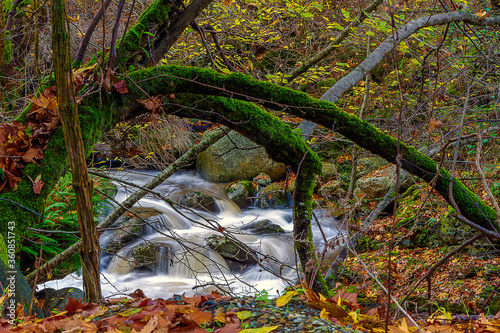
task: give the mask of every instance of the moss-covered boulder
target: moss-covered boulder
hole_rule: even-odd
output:
[[[283,187],[277,183],[272,184],[267,186],[261,190],[258,194],[258,206],[265,209],[270,208],[283,208],[288,206],[289,202],[288,198]]]
[[[258,188],[257,184],[251,181],[235,181],[230,183],[224,188],[225,192],[229,199],[236,203],[239,207],[243,209],[250,205],[252,205],[254,197],[257,192]]]
[[[131,211],[124,214],[113,224],[111,228],[103,233],[100,238],[100,244],[102,249],[107,252],[115,253],[127,243],[141,236],[145,232],[146,222],[153,222],[150,219],[162,214],[161,212],[153,208],[134,207],[129,210]]]
[[[186,193],[179,198],[179,204],[191,208],[208,211],[212,212],[216,212],[216,201],[214,197],[199,191],[194,192]]]
[[[242,227],[241,230],[243,230],[251,232],[255,234],[262,235],[272,235],[277,234],[284,233],[284,231],[282,227],[273,223],[271,220],[267,219],[263,219],[263,220],[256,221],[248,224]]]
[[[376,156],[372,156],[370,157],[360,158],[357,162],[357,166],[356,175],[357,179],[361,178],[378,169],[388,164],[388,162],[384,159],[380,157]]]
[[[241,242],[235,239],[230,239],[226,237],[222,236],[215,235],[211,235],[206,241],[208,246],[215,251],[225,258],[242,264],[257,264],[257,256],[256,252]]]
[[[332,163],[323,162],[322,165],[322,175],[317,177],[316,187],[318,188],[322,186],[324,184],[330,181],[337,179],[337,167]]]
[[[264,187],[270,185],[272,182],[271,177],[268,175],[264,173],[261,173],[254,177],[252,181],[259,185],[257,186]]]
[[[235,131],[231,131],[228,135],[197,156],[196,164],[196,168],[204,178],[212,182],[228,182],[238,180],[250,180],[254,177],[263,172],[269,175],[273,181],[283,178],[286,174],[286,166],[282,163],[278,163],[272,160],[267,153],[264,148],[251,141]]]
[[[356,188],[355,195],[358,197],[363,197],[366,199],[374,199],[383,197],[386,194],[393,182],[396,171],[396,165],[387,165],[381,168],[380,168],[357,180],[356,184]]]

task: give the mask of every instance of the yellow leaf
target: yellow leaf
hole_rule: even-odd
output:
[[[329,319],[329,314],[327,310],[325,309],[323,309],[322,311],[321,309],[320,318],[327,320]]]
[[[78,15],[74,17],[72,17],[68,15],[67,18],[69,22],[78,22],[80,20],[80,16]]]
[[[249,311],[239,311],[241,312],[237,312],[236,314],[239,319],[242,320],[249,319],[247,318],[251,317],[252,313]]]
[[[270,332],[277,329],[280,326],[278,325],[279,326],[265,327],[253,329],[244,329],[238,332],[243,333],[265,333]]]
[[[223,308],[218,308],[220,309],[216,309],[213,320],[220,323],[226,324],[227,322],[226,315],[224,311],[223,312]]]
[[[277,307],[281,307],[285,305],[289,302],[291,298],[297,295],[297,291],[288,291],[283,295],[279,297],[278,298],[276,301],[276,305]]]

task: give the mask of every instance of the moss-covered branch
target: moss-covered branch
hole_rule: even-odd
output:
[[[397,151],[397,140],[356,117],[343,111],[332,103],[313,98],[304,93],[281,87],[271,83],[261,82],[243,74],[235,73],[228,75],[220,74],[212,70],[192,67],[168,66],[160,66],[153,69],[148,69],[136,72],[130,75],[129,85],[133,94],[142,95],[142,91],[146,91],[150,94],[188,93],[194,91],[200,94],[226,96],[239,99],[254,101],[272,109],[286,110],[298,116],[315,122],[333,130],[343,135],[362,147],[384,158],[390,162],[395,162]],[[487,205],[461,182],[454,178],[453,197],[467,218],[490,230],[497,228],[495,211]],[[401,143],[402,161],[402,167],[409,172],[429,182],[435,178],[437,171],[437,164],[430,158],[421,153],[411,146]],[[443,197],[449,200],[450,173],[442,167],[435,188]],[[133,88],[132,82],[140,82],[141,89]]]

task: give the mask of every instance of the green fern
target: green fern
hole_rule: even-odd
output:
[[[34,230],[28,230],[22,245],[21,254],[21,266],[23,270],[27,271],[34,266],[35,260],[41,255],[42,261],[46,262],[79,240],[78,235],[69,233],[61,233],[57,231],[78,231],[78,221],[75,202],[75,195],[71,185],[72,181],[71,174],[67,173],[59,182],[48,198],[44,214],[45,218],[36,224],[33,229],[45,230],[54,232],[38,232]],[[93,202],[93,207],[95,219],[105,214],[112,205],[110,200],[105,196],[94,191]],[[54,276],[64,275],[69,272],[73,271],[79,267],[79,255],[75,255],[72,259],[55,269],[53,273]],[[113,195],[116,189],[110,181],[94,179],[94,187],[109,195]]]

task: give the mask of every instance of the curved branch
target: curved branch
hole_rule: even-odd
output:
[[[150,95],[177,93],[195,93],[207,95],[219,95],[257,102],[271,109],[280,110],[284,109],[298,116],[320,124],[337,132],[348,138],[360,146],[384,158],[393,164],[396,160],[398,143],[396,139],[382,132],[373,126],[353,115],[346,113],[330,102],[315,99],[304,93],[281,87],[271,83],[262,82],[245,75],[237,73],[226,75],[219,74],[213,70],[189,67],[171,66],[159,66],[153,69],[147,69],[132,73],[128,84],[131,93],[127,98],[138,100],[144,98],[143,91],[147,91]],[[435,161],[420,152],[415,148],[401,142],[402,161],[402,168],[430,183],[436,177],[435,189],[449,201],[449,184],[451,177],[449,172],[443,168],[439,168]],[[464,210],[463,215],[476,223],[489,230],[496,230],[496,212],[458,180],[453,179],[453,196],[459,206]],[[141,88],[134,86],[134,82],[141,82]],[[144,81],[144,77],[151,77],[151,80]]]
[[[468,12],[462,11],[456,11],[447,13],[433,15],[431,16],[421,17],[406,24],[394,32],[392,36],[388,38],[375,49],[369,56],[347,75],[332,86],[320,99],[335,103],[348,91],[357,84],[381,62],[385,55],[392,51],[396,46],[420,29],[427,27],[447,24],[454,22],[466,22],[475,25],[483,26],[490,25],[495,25],[500,22],[500,18],[490,18],[482,20],[477,16]]]

